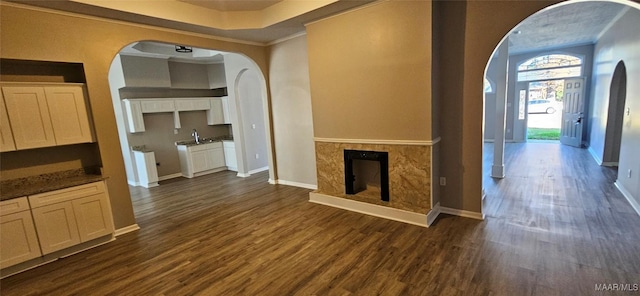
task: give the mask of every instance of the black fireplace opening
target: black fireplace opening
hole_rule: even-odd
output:
[[[388,152],[367,151],[357,150],[344,150],[345,184],[345,192],[349,195],[353,195],[365,191],[370,191],[374,192],[379,191],[381,200],[387,202],[389,201],[389,182],[388,159]]]

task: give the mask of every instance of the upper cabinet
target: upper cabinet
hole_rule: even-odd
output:
[[[169,67],[167,59],[152,58],[135,56],[121,55],[122,68],[125,84],[128,87],[171,87],[171,80],[169,72]]]
[[[3,96],[0,90],[0,152],[11,151],[17,150],[14,142],[13,135],[9,121]]]
[[[2,93],[16,149],[27,149],[81,143],[88,143],[94,141],[85,100],[83,85],[47,85],[45,86],[2,86]],[[3,130],[3,138],[6,136]]]
[[[228,97],[218,97],[214,98],[211,98],[211,110],[207,111],[207,115],[208,125],[231,124],[229,113],[229,106]]]

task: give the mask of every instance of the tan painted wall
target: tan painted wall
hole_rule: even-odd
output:
[[[108,74],[111,62],[120,49],[131,42],[147,40],[181,44],[204,48],[243,53],[255,61],[267,78],[266,55],[264,47],[216,40],[174,31],[101,20],[26,8],[19,5],[2,3],[2,17],[0,21],[2,50],[0,54],[2,58],[83,63],[86,77],[88,93],[92,109],[104,172],[109,178],[109,190],[116,228],[126,227],[135,223],[120,147],[109,87]]]
[[[270,47],[270,84],[272,99],[274,138],[276,149],[277,168],[279,180],[310,185],[317,185],[315,150],[313,138],[313,127],[310,86],[306,34],[274,45]]]
[[[315,137],[353,139],[418,140],[432,140],[431,126],[431,1],[384,1],[307,25],[307,33],[313,116]]]

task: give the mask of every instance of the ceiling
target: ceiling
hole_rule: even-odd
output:
[[[370,3],[376,0],[193,0],[128,0],[116,1],[94,0],[8,0],[13,2],[94,16],[203,34],[234,39],[257,44],[265,44],[305,31],[304,24],[360,6]],[[594,43],[603,31],[618,17],[625,12],[628,6],[618,3],[593,1],[568,4],[541,11],[526,19],[513,30],[521,33],[510,35],[510,53],[520,53]]]
[[[625,12],[629,7],[623,4],[608,2],[581,2],[561,6],[541,11],[527,18],[513,30],[521,34],[510,34],[509,39],[509,52],[514,54],[578,45],[593,44],[609,25]]]
[[[220,11],[250,11],[261,10],[273,5],[284,0],[252,0],[248,1],[238,0],[231,1],[227,0],[179,0],[177,1],[188,3],[194,5],[203,7],[208,9],[212,9]]]

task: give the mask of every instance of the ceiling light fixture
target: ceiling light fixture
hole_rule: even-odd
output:
[[[175,48],[176,52],[185,53],[191,53],[193,51],[192,48],[193,47],[189,47],[180,45],[175,45]]]

